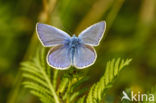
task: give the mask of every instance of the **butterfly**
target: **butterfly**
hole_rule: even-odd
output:
[[[47,62],[49,65],[50,66],[56,69],[60,69],[62,70],[67,69],[71,66],[73,66],[77,68],[78,69],[82,69],[91,66],[95,61],[97,57],[97,55],[95,49],[94,50],[93,46],[98,46],[104,34],[106,26],[106,22],[104,21],[100,21],[102,22],[99,22],[90,26],[81,32],[78,37],[74,35],[72,37],[65,32],[53,26],[47,25],[48,24],[37,23],[36,27],[37,35],[39,39],[44,47],[52,47],[54,48],[50,49],[47,55]]]

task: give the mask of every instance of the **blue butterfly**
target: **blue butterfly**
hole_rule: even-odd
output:
[[[103,36],[105,31],[106,25],[105,21],[101,21],[101,22],[94,24],[89,27],[81,32],[77,38],[74,34],[71,38],[66,32],[65,32],[52,26],[44,24],[38,23],[37,24],[36,28],[38,37],[45,48],[46,47],[53,47],[48,53],[47,58],[47,62],[50,66],[54,68],[63,70],[69,68],[71,65],[79,69],[82,69],[92,65],[95,61],[97,56],[96,52],[92,46],[98,46]]]

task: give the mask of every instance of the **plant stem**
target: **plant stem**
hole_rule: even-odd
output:
[[[58,70],[54,70],[53,73],[54,71],[53,78],[53,85],[55,90],[56,90],[57,82]]]

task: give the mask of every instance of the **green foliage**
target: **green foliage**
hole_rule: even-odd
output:
[[[98,82],[92,86],[89,92],[87,97],[87,101],[85,102],[90,103],[100,103],[100,102],[104,96],[106,92],[105,93],[106,89],[107,89],[113,86],[112,84],[114,80],[122,69],[126,66],[131,62],[131,59],[123,60],[122,61],[119,57],[116,61],[115,59],[112,60],[107,62],[105,74],[103,75],[99,81],[100,82]]]
[[[104,101],[106,103],[119,102],[117,91],[125,88],[130,88],[137,85],[144,90],[151,87],[155,84],[156,72],[156,54],[155,56],[156,50],[155,46],[156,44],[156,14],[156,0],[26,0],[0,0],[0,42],[1,46],[0,53],[0,102],[5,103],[35,103],[36,98],[32,98],[30,94],[23,89],[21,84],[23,80],[21,76],[21,69],[19,69],[19,63],[23,62],[23,60],[27,60],[27,61],[23,63],[23,71],[27,74],[23,74],[25,83],[30,82],[38,86],[38,85],[42,87],[47,85],[45,78],[42,74],[40,68],[36,67],[39,63],[41,68],[45,70],[51,84],[55,90],[60,102],[86,102],[87,95],[90,87],[93,87],[93,93],[97,83],[92,86],[91,85],[100,78],[103,70],[106,70],[105,65],[110,58],[119,57],[129,57],[133,58],[133,64],[129,70],[125,71],[123,75],[118,80],[117,86],[112,87],[113,92],[111,92],[111,96],[107,94]],[[38,49],[38,38],[36,38],[35,27],[37,21],[55,26],[65,31],[71,35],[74,34],[78,35],[81,31],[90,25],[102,20],[106,20],[107,24],[106,32],[100,44],[96,49],[98,56],[95,64],[89,68],[80,71],[76,70],[77,74],[73,74],[75,70],[71,68],[66,71],[60,71],[50,68],[45,62],[44,66],[40,60],[29,60],[29,57],[36,58],[34,55]],[[50,91],[51,99],[49,100],[54,100],[52,93]],[[41,94],[33,93],[40,97]],[[37,68],[34,70],[30,69],[32,68]],[[45,87],[44,89],[49,90]],[[107,101],[107,97],[109,97]]]
[[[153,86],[151,89],[146,92],[146,94],[150,94],[154,95],[154,100],[156,95],[156,86]],[[148,101],[144,100],[143,102],[138,102],[141,103],[155,103],[155,100],[153,101]]]
[[[110,61],[107,62],[106,69],[105,73],[98,82],[93,84],[90,88],[89,90],[89,87],[81,87],[81,83],[82,84],[90,79],[86,76],[81,76],[80,77],[81,73],[78,73],[74,74],[74,72],[78,72],[79,71],[74,69],[76,68],[71,68],[65,72],[61,73],[60,72],[62,71],[55,70],[49,67],[46,62],[45,55],[46,53],[44,48],[39,48],[37,51],[36,55],[32,60],[28,61],[22,63],[23,76],[25,79],[23,83],[25,87],[30,89],[30,92],[40,98],[40,100],[44,103],[61,103],[59,102],[68,103],[76,103],[74,102],[81,103],[100,103],[102,99],[102,97],[106,94],[106,90],[114,85],[112,84],[114,80],[122,69],[130,63],[131,59],[123,60],[119,58],[120,59],[114,59]],[[52,76],[51,74],[53,74],[53,78]],[[73,76],[76,75],[78,76]]]
[[[40,49],[37,54],[35,58],[31,61],[29,61],[22,63],[22,70],[24,71],[23,75],[24,79],[25,77],[26,79],[23,83],[26,88],[29,88],[31,93],[39,97],[42,102],[45,103],[52,103],[54,100],[56,103],[60,103],[58,101],[58,96],[57,98],[56,93],[52,83],[51,82],[51,73],[49,71],[50,68],[47,65],[45,59],[45,55],[44,55],[45,50],[44,49]],[[54,85],[56,85],[55,83]]]

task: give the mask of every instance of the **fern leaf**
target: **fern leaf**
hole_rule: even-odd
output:
[[[68,78],[63,78],[63,79],[60,84],[59,87],[58,91],[59,93],[63,93],[64,92],[67,85],[69,81]]]
[[[88,103],[95,103],[95,101],[93,97],[93,92],[96,85],[93,85],[90,90],[86,101]]]
[[[32,89],[43,93],[46,94],[51,95],[52,96],[49,90],[47,89],[49,88],[46,88],[40,85],[33,82],[26,81],[22,83],[24,84],[26,88]]]
[[[29,68],[25,67],[23,67],[21,68],[23,72],[31,73],[31,74],[40,78],[43,79],[43,78],[40,73],[39,71],[35,71],[28,67]]]
[[[44,103],[53,103],[54,100],[55,102],[56,103],[60,103],[57,95],[55,89],[52,84],[51,81],[50,75],[51,75],[48,65],[47,66],[45,59],[46,61],[44,54],[45,56],[45,50],[43,48],[39,48],[41,49],[38,49],[36,57],[34,57],[32,61],[27,61],[23,63],[22,64],[23,76],[26,80],[23,83],[25,87],[30,89],[31,93],[32,93],[40,98],[40,100]]]
[[[84,96],[80,98],[77,102],[78,103],[85,103],[85,96]]]
[[[103,75],[99,81],[100,82],[98,82],[92,86],[89,92],[87,97],[87,101],[85,102],[90,103],[98,103],[102,100],[102,96],[106,93],[105,92],[106,89],[111,87],[113,82],[113,81],[122,69],[126,66],[131,62],[131,59],[121,60],[119,57],[117,60],[113,59],[113,60],[107,62],[105,74]]]
[[[27,73],[23,73],[23,77],[24,77],[38,83],[38,84],[42,85],[47,88],[47,86],[45,81],[31,74]]]
[[[44,95],[41,93],[37,91],[31,90],[30,92],[35,95],[38,96],[43,103],[53,103],[55,101],[52,99],[53,98],[47,95]]]
[[[44,103],[59,103],[64,101],[72,103],[82,103],[100,103],[101,99],[102,101],[102,96],[106,95],[105,94],[105,91],[106,89],[111,87],[114,80],[119,73],[124,67],[130,63],[131,59],[123,60],[119,58],[118,60],[114,59],[110,61],[108,61],[106,65],[106,69],[105,73],[97,83],[93,84],[88,93],[88,95],[84,95],[84,96],[80,98],[83,94],[85,94],[88,89],[88,87],[86,87],[82,89],[81,84],[88,80],[88,77],[84,76],[81,77],[83,78],[75,78],[70,79],[64,76],[62,76],[62,78],[57,79],[58,77],[58,70],[54,70],[53,73],[53,80],[51,80],[51,69],[46,63],[45,54],[45,50],[43,49],[39,49],[36,54],[37,54],[31,61],[27,61],[23,63],[22,64],[23,75],[22,75],[25,79],[25,81],[23,83],[25,88],[31,89],[30,90],[30,92],[40,98],[40,100]],[[57,96],[57,92],[59,94],[60,98]],[[62,80],[58,82],[57,81],[57,80]],[[61,92],[61,96],[60,94]]]
[[[89,78],[88,76],[84,76],[86,77],[82,78],[75,83],[71,86],[71,91],[73,91],[80,86],[80,85],[90,79]]]
[[[70,100],[68,100],[72,103],[74,102],[71,102],[75,100],[73,99],[75,99],[79,96],[81,95],[88,90],[87,86],[86,88],[84,88],[78,91],[73,93],[70,97]]]

